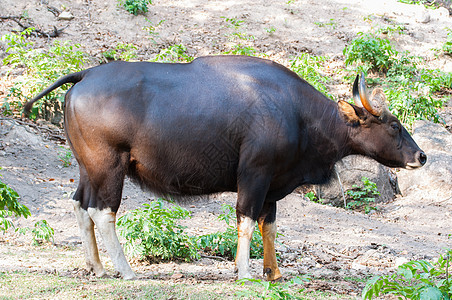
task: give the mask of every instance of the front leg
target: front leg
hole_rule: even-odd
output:
[[[267,173],[262,168],[255,169],[248,167],[240,171],[240,175],[238,183],[238,196],[236,209],[237,217],[238,239],[237,251],[235,260],[238,271],[238,279],[251,278],[249,263],[250,255],[250,248],[252,237],[257,219],[261,212],[268,189],[271,177],[265,174]]]
[[[262,235],[264,251],[264,259],[263,272],[264,276],[266,275],[268,281],[272,281],[280,279],[282,276],[278,267],[274,243],[275,243],[277,228],[275,221],[276,219],[276,202],[272,202],[270,203],[265,203],[260,216],[259,215],[258,222],[259,228]]]

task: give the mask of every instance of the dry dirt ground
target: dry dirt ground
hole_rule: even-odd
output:
[[[331,89],[336,98],[350,98],[350,87],[339,83],[340,69],[344,68],[342,50],[358,31],[367,31],[391,24],[403,24],[407,30],[406,34],[391,38],[398,48],[426,58],[429,66],[448,72],[452,72],[452,59],[433,50],[441,47],[447,37],[445,27],[452,25],[452,19],[444,8],[434,10],[418,5],[409,5],[390,0],[381,1],[309,0],[224,1],[220,0],[155,0],[147,15],[134,16],[116,6],[116,1],[65,0],[55,1],[8,0],[0,2],[0,16],[16,16],[26,12],[36,26],[47,32],[67,26],[58,39],[81,44],[82,49],[100,59],[100,53],[121,43],[132,43],[138,47],[140,60],[152,58],[163,48],[182,43],[194,57],[230,50],[232,45],[227,35],[231,33],[223,17],[244,20],[241,30],[255,37],[249,44],[272,59],[287,65],[289,58],[302,52],[328,56],[332,68],[325,75],[333,78]],[[368,215],[309,202],[300,194],[291,194],[279,203],[277,221],[280,234],[278,250],[281,254],[281,269],[286,277],[308,273],[323,280],[311,284],[313,289],[319,288],[353,296],[359,294],[364,284],[344,278],[366,278],[370,275],[392,272],[396,265],[412,259],[433,258],[452,246],[450,190],[439,193],[444,198],[438,199],[438,187],[417,189],[414,197],[400,197],[389,203],[380,205],[381,212]],[[0,125],[0,161],[2,180],[18,191],[24,204],[30,208],[32,216],[26,220],[17,220],[17,226],[30,226],[37,220],[46,219],[55,230],[55,245],[43,252],[29,245],[30,238],[9,233],[0,237],[0,271],[20,270],[55,271],[72,276],[85,266],[78,230],[69,199],[77,184],[78,172],[75,160],[70,167],[63,167],[58,155],[68,146],[52,139],[45,126],[24,126],[19,121],[3,118]],[[142,277],[191,282],[216,280],[230,282],[235,279],[232,262],[204,258],[194,263],[169,263],[153,265],[132,264],[132,268]],[[190,234],[202,234],[220,230],[224,227],[217,219],[222,203],[234,204],[235,194],[225,193],[199,199],[184,206],[193,212],[193,218],[187,223]],[[119,214],[137,208],[152,197],[127,182]],[[48,10],[48,6],[68,10],[74,17],[71,21],[60,20]],[[0,25],[0,35],[21,28],[13,21],[2,21]],[[158,35],[151,36],[141,28],[150,25],[146,18],[155,24],[165,20],[156,30]],[[8,68],[1,66],[0,97],[5,95],[6,80],[3,76]],[[261,277],[262,261],[252,260],[253,275]],[[47,46],[52,39],[33,37],[36,47]],[[112,268],[101,242],[102,257],[112,273]],[[2,44],[1,59],[6,48]]]

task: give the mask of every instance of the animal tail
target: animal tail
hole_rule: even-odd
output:
[[[67,83],[77,83],[83,79],[87,72],[87,70],[86,70],[75,73],[69,74],[60,78],[50,86],[40,93],[33,98],[24,105],[23,113],[25,117],[28,117],[35,102],[43,97],[55,89]]]

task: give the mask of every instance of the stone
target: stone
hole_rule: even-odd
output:
[[[313,187],[317,196],[324,203],[336,206],[343,206],[344,199],[343,201],[342,189],[344,193],[354,185],[362,186],[361,180],[364,176],[368,178],[377,185],[377,188],[381,195],[376,198],[376,202],[386,202],[392,200],[398,192],[397,178],[391,170],[391,169],[369,158],[361,156],[353,155],[345,158],[338,162],[335,166],[337,173],[333,174],[333,177],[329,183],[325,185],[317,185]],[[340,179],[340,183],[338,179],[338,175]]]
[[[424,10],[416,19],[417,22],[425,24],[430,22],[431,21],[431,17],[429,13],[428,12]]]
[[[74,17],[71,13],[67,11],[63,11],[58,17],[59,20],[72,20]]]
[[[404,196],[412,190],[416,188],[421,188],[438,189],[448,194],[452,198],[452,134],[439,124],[427,121],[416,121],[413,126],[413,138],[419,146],[427,155],[427,163],[421,168],[413,170],[408,170],[402,169],[397,173],[399,184],[401,191]]]

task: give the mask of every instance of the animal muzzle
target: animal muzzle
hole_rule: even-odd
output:
[[[413,162],[407,163],[406,166],[407,169],[415,169],[421,167],[426,164],[427,159],[427,155],[421,150],[420,150],[415,153],[415,161]]]

